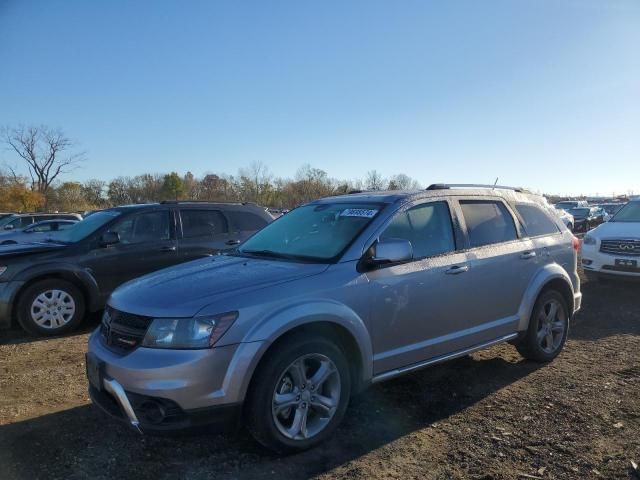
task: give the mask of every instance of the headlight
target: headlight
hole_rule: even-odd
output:
[[[214,316],[205,317],[181,318],[177,319],[165,318],[154,319],[147,331],[142,343],[144,347],[175,349],[202,349],[212,347],[230,327],[238,316],[238,312],[230,312]]]
[[[585,235],[583,242],[586,245],[594,245],[596,244],[596,240],[593,236],[589,235]]]
[[[0,276],[6,271],[8,267],[6,266],[0,266]]]

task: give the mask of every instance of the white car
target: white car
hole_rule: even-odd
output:
[[[570,231],[573,231],[574,223],[574,216],[567,212],[567,211],[560,208],[555,208],[553,209],[559,218],[560,218]]]
[[[583,242],[582,255],[582,266],[588,277],[600,279],[613,276],[624,277],[635,277],[640,278],[640,199],[630,202],[621,209],[607,222],[602,224],[585,235]]]

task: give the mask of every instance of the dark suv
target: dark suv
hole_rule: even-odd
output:
[[[104,210],[94,213],[70,229],[60,232],[43,242],[0,246],[0,327],[9,327],[14,317],[26,331],[38,335],[57,335],[73,329],[82,321],[85,311],[96,311],[102,308],[111,291],[123,282],[165,267],[213,254],[234,247],[273,220],[265,210],[253,204],[221,204],[190,202],[162,202],[164,203],[126,206]]]

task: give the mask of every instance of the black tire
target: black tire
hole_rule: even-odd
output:
[[[526,335],[515,345],[518,351],[525,359],[541,362],[550,362],[562,351],[568,335],[570,322],[570,314],[564,297],[558,292],[554,290],[548,290],[541,293],[534,306]],[[556,338],[559,340],[557,347],[552,347],[547,344],[552,351],[546,351],[540,343],[538,336],[544,322],[542,317],[547,315],[547,305],[554,302],[563,310],[556,320],[564,324],[564,328],[561,335],[559,333]]]
[[[82,292],[74,285],[66,280],[58,279],[47,279],[38,281],[27,287],[25,291],[21,293],[17,306],[17,320],[24,330],[35,336],[52,336],[64,334],[76,328],[84,318],[85,310],[85,301]],[[50,290],[59,290],[64,292],[69,295],[73,301],[75,309],[72,316],[62,325],[58,327],[50,326],[52,327],[41,326],[36,322],[31,313],[31,308],[38,296]],[[48,324],[52,325],[53,321]]]
[[[244,414],[247,428],[254,438],[264,446],[278,453],[285,454],[298,452],[314,447],[332,435],[342,420],[348,405],[351,392],[351,381],[349,367],[343,351],[329,339],[321,338],[311,338],[307,335],[295,335],[279,345],[262,360],[255,373],[247,395]],[[318,354],[329,358],[335,366],[339,374],[340,396],[333,416],[323,429],[311,438],[294,440],[283,435],[276,425],[272,412],[272,401],[276,389],[284,372],[296,359],[313,354]]]

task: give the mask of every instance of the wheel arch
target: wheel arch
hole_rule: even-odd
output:
[[[43,280],[52,279],[58,279],[70,282],[82,292],[87,310],[92,311],[99,309],[100,297],[97,283],[90,273],[76,268],[48,268],[46,269],[37,269],[25,272],[15,279],[24,282],[16,293],[12,302],[11,309],[11,319],[15,319],[18,304],[27,289],[35,283]]]
[[[244,399],[254,378],[256,371],[263,360],[267,359],[270,353],[292,337],[299,335],[320,336],[331,339],[343,350],[349,363],[353,392],[356,393],[362,390],[370,381],[372,374],[372,357],[371,342],[365,327],[360,320],[359,328],[355,327],[344,319],[329,315],[313,315],[297,318],[295,322],[288,323],[286,328],[282,328],[275,332],[267,341],[263,342],[262,348],[257,352],[245,374],[240,396]]]
[[[526,332],[535,303],[539,296],[544,292],[550,290],[558,291],[563,297],[569,310],[569,315],[572,316],[574,309],[574,292],[571,280],[564,268],[556,264],[550,264],[542,268],[534,277],[526,291],[521,302],[518,315],[519,317],[518,332]]]

